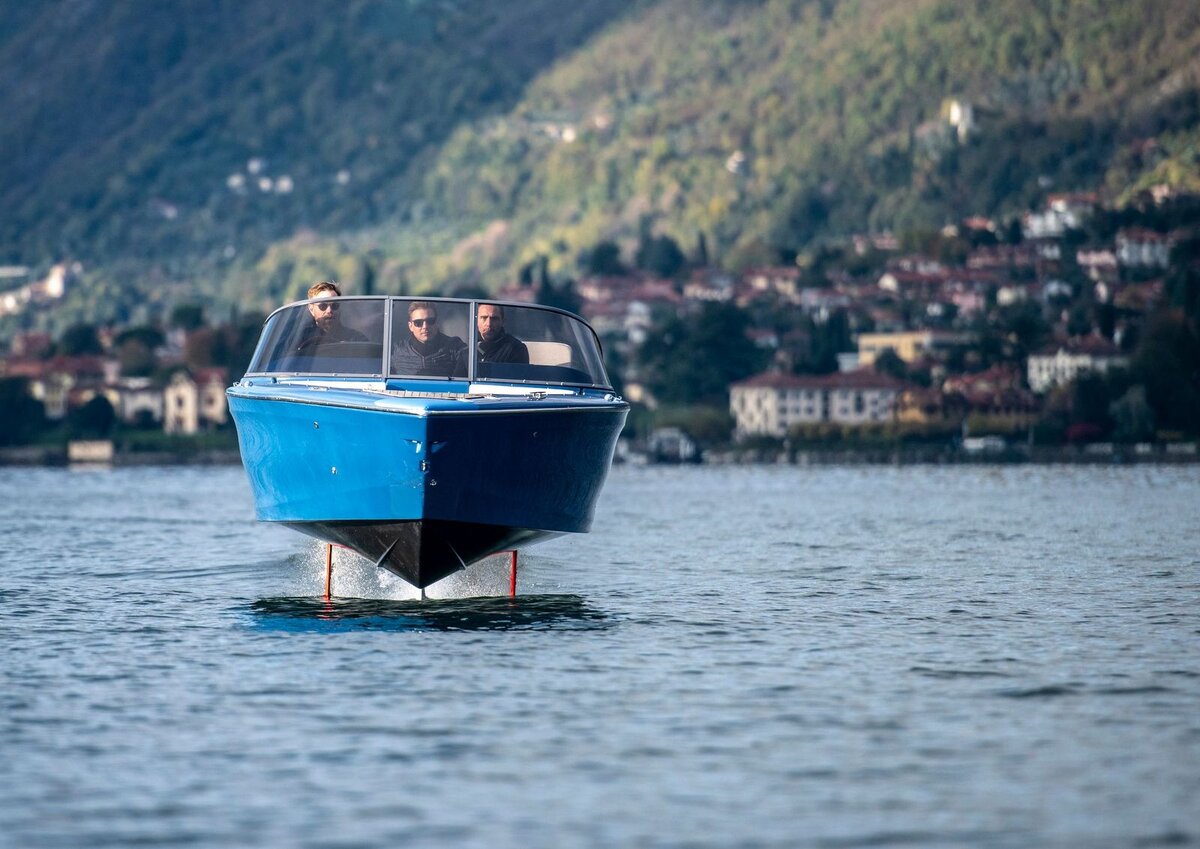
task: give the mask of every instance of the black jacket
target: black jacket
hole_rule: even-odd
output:
[[[529,353],[526,345],[505,330],[498,338],[486,342],[481,338],[477,338],[477,349],[479,361],[483,363],[529,363]]]
[[[422,344],[410,336],[402,341],[393,351],[392,365],[395,372],[406,375],[461,377],[466,376],[467,344],[460,338],[439,333],[428,344]]]
[[[315,322],[306,330],[304,336],[298,345],[297,350],[304,353],[311,353],[315,351],[317,346],[327,343],[359,341],[367,341],[367,337],[359,331],[347,327],[339,323],[331,325],[328,331],[322,331]]]

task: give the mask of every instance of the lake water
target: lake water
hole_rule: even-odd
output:
[[[7,847],[252,846],[325,847],[853,847],[857,846],[1102,847],[1196,845],[1200,832],[1200,467],[618,467],[610,477],[592,534],[550,541],[522,556],[518,599],[415,599],[403,583],[340,554],[334,590],[367,598],[322,603],[323,560],[314,542],[284,529],[256,524],[241,468],[0,471],[0,845]],[[500,562],[434,591],[437,595],[501,591],[508,580]]]

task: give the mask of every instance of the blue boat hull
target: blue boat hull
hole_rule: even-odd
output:
[[[260,520],[283,523],[311,536],[347,546],[421,588],[494,553],[557,534],[588,531],[627,410],[623,403],[551,401],[539,406],[515,401],[491,403],[485,408],[452,402],[382,408],[348,401],[350,393],[274,394],[249,390],[228,395]]]

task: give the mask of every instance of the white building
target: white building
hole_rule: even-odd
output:
[[[736,423],[735,433],[738,438],[753,435],[785,436],[792,426],[806,424],[831,423],[856,425],[893,421],[896,399],[906,384],[894,378],[867,370],[816,376],[766,372],[730,385],[730,407]]]
[[[1174,242],[1170,236],[1142,228],[1120,230],[1116,237],[1116,257],[1122,267],[1167,268],[1170,263],[1170,257]]]
[[[41,303],[62,298],[71,279],[83,269],[79,263],[75,263],[70,267],[61,263],[53,266],[46,277],[0,294],[0,316],[21,313],[30,303]],[[29,271],[24,266],[6,266],[0,268],[0,279],[15,277],[19,271]]]
[[[163,423],[165,433],[194,434],[201,430],[225,424],[228,416],[225,391],[228,382],[226,370],[222,368],[207,368],[189,372],[183,369],[175,373],[163,393]]]
[[[1073,382],[1080,374],[1091,372],[1102,374],[1113,368],[1123,368],[1128,366],[1128,358],[1120,353],[1118,348],[1106,339],[1094,336],[1070,340],[1066,343],[1029,356],[1027,363],[1027,379],[1030,387],[1034,392],[1043,393],[1055,387]]]
[[[1094,194],[1084,193],[1082,194],[1056,194],[1048,196],[1046,208],[1039,212],[1025,214],[1023,221],[1023,232],[1026,239],[1060,238],[1069,230],[1080,229],[1088,217],[1092,215],[1098,202],[1097,198]]]
[[[946,120],[955,130],[960,143],[965,142],[975,130],[977,126],[974,108],[970,102],[958,99],[948,99],[943,102],[942,113]]]
[[[794,299],[798,293],[801,270],[795,266],[784,266],[782,267],[767,267],[750,269],[745,273],[743,278],[747,286],[754,291],[763,293],[774,292],[788,299]]]

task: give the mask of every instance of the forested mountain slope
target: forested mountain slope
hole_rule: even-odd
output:
[[[68,256],[89,265],[157,266],[170,278],[214,273],[223,259],[258,255],[265,246],[304,227],[332,233],[402,219],[417,200],[410,174],[422,157],[430,157],[457,126],[488,114],[502,114],[518,102],[528,81],[629,8],[630,0],[603,0],[575,5],[543,0],[374,0],[290,2],[283,0],[207,0],[197,3],[107,3],[92,0],[0,6],[0,262],[45,263]],[[248,174],[251,159],[262,169]]]
[[[1015,215],[1053,191],[1100,188],[1115,198],[1158,181],[1200,188],[1200,4],[1178,0],[1015,0],[999,3],[976,0],[606,0],[570,6],[543,0],[357,0],[353,3],[209,0],[202,4],[117,4],[64,0],[50,5],[8,4],[0,20],[0,260],[41,265],[68,257],[85,263],[93,310],[99,293],[119,301],[126,289],[217,292],[243,303],[289,296],[313,274],[361,277],[368,255],[380,288],[497,284],[540,255],[557,271],[573,274],[578,253],[602,239],[632,240],[647,227],[673,236],[690,251],[703,234],[711,259],[729,266],[773,260],[819,239],[858,231],[936,226],[965,214]],[[970,120],[952,125],[952,104],[970,108]]]
[[[511,219],[511,241],[528,253],[580,246],[604,236],[635,234],[647,217],[687,245],[700,232],[728,265],[761,260],[819,237],[864,230],[937,226],[966,214],[1017,214],[1053,191],[1103,189],[1115,197],[1160,180],[1198,187],[1200,4],[1163,0],[1134,4],[1093,0],[1019,0],[1002,3],[935,0],[867,0],[704,4],[665,0],[607,33],[538,81],[510,116],[461,130],[451,139],[427,183],[427,196],[452,215]],[[519,130],[540,116],[557,116],[579,128],[574,143],[557,143]],[[950,100],[971,107],[974,121],[960,133],[947,119]]]

